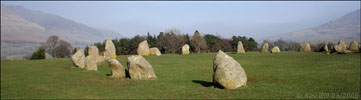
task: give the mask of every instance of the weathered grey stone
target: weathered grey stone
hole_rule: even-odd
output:
[[[274,46],[271,51],[273,53],[277,53],[281,52],[278,46]]]
[[[302,43],[300,47],[299,52],[311,52],[311,47],[309,43],[305,42],[303,43]]]
[[[113,40],[106,40],[105,45],[105,49],[104,56],[105,60],[114,59],[116,58],[116,50],[114,45],[112,41]]]
[[[112,76],[115,77],[124,78],[125,80],[126,76],[125,69],[116,59],[109,59],[108,63],[111,71]]]
[[[182,54],[185,55],[190,54],[189,48],[190,48],[188,44],[185,44],[182,48]]]
[[[347,50],[347,46],[345,42],[341,40],[338,42],[338,46],[343,50]]]
[[[84,53],[82,49],[81,49],[77,50],[77,51],[71,58],[73,63],[78,67],[82,69],[85,68],[85,57]]]
[[[159,56],[161,55],[161,53],[158,48],[154,47],[152,48],[150,48],[150,55],[154,55]]]
[[[103,64],[105,60],[104,56],[100,56],[99,53],[99,51],[97,47],[95,46],[90,46],[88,50],[88,56],[91,56],[92,60],[96,62],[96,64]]]
[[[324,43],[322,47],[321,45],[321,49],[327,54],[329,54],[328,45],[327,47],[328,43]]]
[[[352,41],[349,46],[350,51],[359,51],[359,45],[357,44],[360,44],[356,41]]]
[[[97,71],[97,63],[95,59],[97,58],[92,58],[96,56],[87,56],[85,59],[85,69],[88,70]]]
[[[213,77],[213,83],[216,85],[220,85],[227,89],[235,89],[242,86],[245,86],[247,82],[247,76],[244,70],[240,64],[235,60],[231,57],[229,56],[221,50],[219,50],[213,62],[213,72],[214,70]]]
[[[95,46],[90,46],[88,50],[88,56],[99,56],[99,51],[97,47]]]
[[[244,55],[245,51],[243,45],[243,44],[240,40],[238,43],[237,49],[237,53],[243,53]]]
[[[262,47],[261,49],[261,53],[268,52],[269,46],[268,42],[265,42]]]
[[[147,42],[147,40],[145,40],[139,44],[137,51],[138,55],[144,56],[142,55],[146,56],[149,56],[150,54],[149,46]]]
[[[157,78],[157,77],[154,72],[153,68],[149,62],[143,57],[138,55],[134,55],[127,58],[127,59],[129,74],[131,79],[140,80],[154,79]]]
[[[348,52],[344,50],[347,50],[347,46],[345,42],[341,40],[339,40],[338,44],[334,45],[334,49],[333,47],[334,51],[335,51],[339,53],[345,53]]]

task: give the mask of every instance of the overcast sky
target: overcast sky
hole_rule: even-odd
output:
[[[335,19],[355,10],[360,9],[360,1],[268,1],[270,2],[262,1],[139,1],[135,2],[125,1],[45,1],[32,1],[28,2],[22,1],[3,1],[0,3],[7,5],[19,5],[32,10],[37,10],[61,16],[75,21],[84,24],[94,27],[113,30],[120,33],[124,36],[131,37],[137,34],[144,35],[148,32],[152,34],[156,34],[167,29],[174,28],[180,29],[182,33],[193,34],[195,30],[199,30],[201,33],[218,34],[224,37],[228,38],[234,35],[238,35],[257,38],[263,38],[268,36],[290,32],[316,26]]]

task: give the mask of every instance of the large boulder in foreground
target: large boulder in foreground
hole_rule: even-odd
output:
[[[85,68],[86,70],[97,71],[97,65],[96,58],[92,58],[95,56],[87,56],[85,59]]]
[[[182,48],[182,55],[185,55],[190,54],[189,48],[190,48],[188,44],[185,44]]]
[[[246,85],[247,81],[247,76],[244,70],[240,64],[235,60],[231,57],[227,55],[227,54],[220,50],[219,50],[213,62],[213,82],[215,85],[219,85],[227,89],[235,89]]]
[[[104,56],[105,60],[113,59],[116,58],[116,49],[112,41],[113,40],[106,40],[105,45],[105,49]]]
[[[149,56],[150,54],[149,46],[147,40],[142,41],[144,42],[139,43],[139,45],[137,51],[138,55],[144,56],[142,55],[146,56]]]
[[[85,57],[84,53],[82,49],[80,49],[76,51],[76,53],[71,56],[72,62],[78,67],[82,69],[85,68]]]
[[[159,56],[161,55],[161,53],[159,49],[155,47],[151,48],[150,49],[150,55],[154,55]]]
[[[352,41],[349,45],[349,47],[350,51],[359,51],[359,43],[356,41]]]
[[[237,47],[237,53],[243,53],[244,55],[245,51],[243,45],[244,44],[240,41],[239,40]]]
[[[149,62],[143,57],[138,55],[134,55],[129,57],[128,56],[127,61],[129,74],[131,79],[140,80],[144,80],[153,79],[157,78],[157,77],[154,72],[153,68]]]
[[[278,46],[274,46],[271,51],[271,53],[277,53],[281,52]]]
[[[301,44],[300,47],[299,52],[311,52],[311,47],[309,43],[305,42]]]
[[[124,79],[126,78],[125,68],[115,59],[109,59],[108,63],[110,68],[112,77],[118,77]]]
[[[268,52],[269,46],[268,42],[265,42],[262,47],[261,49],[261,53],[263,53]]]

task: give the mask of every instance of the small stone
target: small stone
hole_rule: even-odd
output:
[[[261,49],[261,53],[263,53],[268,52],[269,46],[268,42],[265,42],[262,47]]]
[[[360,44],[356,41],[352,41],[349,46],[350,51],[359,51],[359,45],[357,44]]]
[[[185,55],[190,54],[189,48],[190,48],[188,44],[185,44],[182,48],[182,55]]]
[[[85,69],[88,70],[97,71],[97,64],[95,58],[92,58],[95,56],[87,56],[85,59]]]
[[[150,48],[150,55],[154,55],[159,56],[161,55],[161,53],[158,48],[154,47],[152,48]]]
[[[77,50],[77,51],[71,58],[73,63],[78,67],[82,69],[86,68],[85,67],[85,57],[84,53],[82,49],[81,49]]]
[[[309,43],[305,42],[303,43],[302,43],[300,47],[299,52],[311,52],[311,47]]]
[[[112,76],[113,77],[125,78],[124,79],[126,78],[125,68],[115,59],[110,59],[108,62],[111,72]]]
[[[324,43],[321,47],[320,49],[322,50],[327,54],[329,54],[328,46],[326,45],[329,43]]]
[[[334,49],[333,47],[334,51],[336,51],[338,53],[345,53],[348,52],[344,50],[347,50],[347,46],[345,42],[341,40],[339,40],[338,44],[334,45]]]
[[[116,50],[114,45],[112,41],[113,40],[106,40],[105,45],[105,49],[104,56],[105,60],[114,59],[116,58]]]
[[[243,45],[243,44],[240,40],[238,43],[237,49],[237,53],[241,53],[244,54],[245,52]]]
[[[278,46],[274,46],[271,51],[271,53],[277,53],[281,52]]]
[[[156,79],[157,77],[154,72],[153,68],[149,62],[142,56],[136,55],[134,55],[127,58],[127,59],[129,74],[131,79],[140,80]]]
[[[139,43],[139,45],[137,51],[138,55],[144,56],[142,55],[146,56],[149,56],[150,54],[149,46],[147,42],[147,40],[142,41],[144,42]]]

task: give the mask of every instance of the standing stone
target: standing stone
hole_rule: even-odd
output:
[[[326,45],[329,43],[324,43],[322,47],[321,45],[321,50],[322,50],[327,54],[329,54],[328,46]]]
[[[108,62],[111,72],[112,76],[113,77],[125,78],[124,79],[126,78],[125,69],[116,59],[110,59]]]
[[[97,47],[95,46],[90,46],[88,50],[88,55],[91,56],[95,56],[93,57],[98,56],[99,56],[99,51]]]
[[[127,58],[127,59],[129,74],[131,79],[140,80],[154,79],[157,78],[157,77],[154,72],[153,68],[149,62],[143,57],[138,55],[134,55]]]
[[[96,56],[87,56],[85,59],[85,69],[88,70],[97,71],[97,63],[95,59],[96,58],[92,58]]]
[[[112,41],[110,40],[106,40],[105,46],[105,50],[104,54],[105,58],[104,56],[105,60],[113,59],[116,58],[116,50],[114,45]]]
[[[78,67],[82,69],[85,68],[85,57],[84,53],[82,49],[81,49],[77,50],[77,51],[71,58],[73,63]]]
[[[150,55],[154,55],[159,56],[161,55],[161,53],[158,48],[154,47],[152,48],[150,48]]]
[[[334,45],[334,51],[338,52],[339,53],[348,53],[351,51],[347,50],[347,46],[345,42],[341,40],[340,39],[337,45]]]
[[[221,50],[219,50],[213,62],[213,83],[216,85],[220,85],[227,89],[235,89],[242,86],[245,86],[247,82],[247,76],[244,70],[240,64],[235,60],[231,57],[229,56]]]
[[[271,51],[271,53],[277,53],[281,52],[278,46],[274,46]]]
[[[268,42],[265,42],[262,47],[261,52],[261,53],[268,52],[269,46]]]
[[[189,48],[190,48],[188,44],[185,44],[182,48],[182,55],[185,55],[190,54]]]
[[[347,50],[347,46],[345,42],[341,40],[338,42],[339,49],[340,48],[342,50]]]
[[[100,64],[104,62],[105,61],[104,56],[100,56],[99,53],[99,51],[97,47],[95,46],[90,46],[88,50],[88,56],[91,56],[92,60],[96,62],[96,64]]]
[[[144,41],[140,43],[137,50],[138,54],[139,55],[144,56],[142,55],[149,56],[150,52],[149,47],[147,41],[148,40],[144,40]]]
[[[305,42],[303,43],[302,43],[300,48],[299,51],[300,52],[311,52],[311,47],[309,43]]]
[[[360,44],[356,41],[352,41],[349,45],[349,49],[352,51],[359,51],[359,45],[357,44]]]
[[[244,54],[245,52],[243,45],[241,41],[239,41],[238,44],[237,49],[237,53],[241,53]]]

